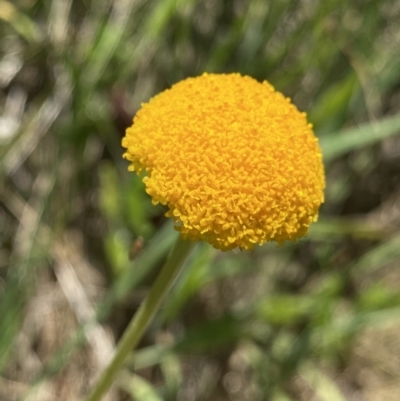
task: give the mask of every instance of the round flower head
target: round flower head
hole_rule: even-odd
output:
[[[207,241],[216,248],[226,250],[235,248],[250,249],[267,241],[275,241],[281,244],[286,240],[294,240],[306,234],[311,223],[317,219],[319,208],[324,199],[323,191],[325,183],[321,152],[305,113],[299,112],[293,104],[267,82],[260,83],[250,77],[237,74],[204,74],[198,77],[186,79],[154,97],[139,110],[131,127],[127,131],[121,145],[127,149],[123,156],[131,162],[129,169],[139,174],[145,169],[146,175],[143,180],[154,204],[160,203],[168,206],[167,216],[174,219],[176,229],[180,231],[184,238]]]

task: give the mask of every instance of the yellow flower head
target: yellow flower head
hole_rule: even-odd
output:
[[[282,243],[286,240],[293,240],[305,235],[311,223],[317,219],[319,208],[324,199],[323,191],[325,183],[321,152],[305,113],[299,112],[293,104],[267,82],[260,83],[250,77],[237,74],[205,74],[201,76],[184,80],[154,97],[139,110],[131,127],[127,129],[121,145],[127,149],[123,156],[131,162],[129,169],[140,174],[144,169],[147,175],[143,180],[154,204],[160,203],[169,207],[166,216],[173,218],[184,238],[207,241],[216,248],[226,250],[235,248],[250,249],[267,241]]]

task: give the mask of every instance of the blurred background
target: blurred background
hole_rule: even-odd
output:
[[[112,401],[206,401],[399,401],[400,390],[400,2],[396,0],[314,1],[268,0],[0,0],[0,400],[83,400],[95,378],[104,369],[121,334],[148,290],[177,236],[160,205],[153,207],[139,177],[127,171],[127,163],[122,157],[121,138],[141,103],[183,78],[207,72],[237,72],[270,82],[309,115],[323,150],[327,176],[326,202],[307,239],[280,247],[270,243],[251,252],[220,252],[199,242],[158,316],[120,374],[115,387],[105,399]]]

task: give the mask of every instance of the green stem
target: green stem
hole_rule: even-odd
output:
[[[181,269],[187,257],[194,245],[192,241],[184,241],[179,236],[166,262],[149,292],[146,298],[136,312],[118,344],[117,348],[112,360],[100,377],[98,381],[85,401],[99,401],[112,384],[113,380],[123,364],[129,353],[139,342],[143,334],[159,308],[163,298],[170,288]]]

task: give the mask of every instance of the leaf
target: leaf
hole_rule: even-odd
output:
[[[340,128],[343,124],[350,100],[358,85],[358,81],[356,76],[351,70],[344,79],[337,83],[333,84],[323,92],[321,96],[318,97],[316,102],[309,115],[309,119],[315,126],[319,134],[323,134],[335,129]]]
[[[182,353],[188,352],[192,353],[197,351],[201,352],[212,349],[221,348],[221,346],[226,346],[237,340],[242,334],[245,324],[232,316],[226,315],[219,319],[209,322],[202,323],[197,325],[188,331],[184,338],[175,346],[175,351]]]
[[[362,238],[374,240],[380,240],[385,238],[388,234],[387,229],[385,231],[385,227],[377,225],[359,218],[337,217],[331,218],[324,216],[318,220],[315,224],[312,224],[308,235],[310,238],[321,239],[325,241],[335,241],[339,238],[346,236],[357,238]]]
[[[370,250],[357,261],[353,265],[351,269],[352,273],[362,273],[375,271],[384,265],[392,262],[400,257],[400,233],[392,238]]]
[[[39,43],[42,39],[42,35],[39,28],[33,20],[29,18],[26,14],[21,13],[14,5],[9,2],[4,0],[0,0],[0,19],[1,19],[7,22],[13,27],[15,31],[27,41],[32,44],[35,43]]]
[[[294,324],[305,317],[310,314],[313,304],[311,297],[301,296],[295,296],[287,294],[282,294],[280,295],[268,296],[259,302],[258,311],[259,315],[271,324],[282,325],[287,325]]]
[[[323,157],[325,162],[329,162],[349,152],[378,142],[388,137],[400,134],[400,113],[376,122],[360,125],[356,128],[347,129],[320,139],[320,145],[322,149]]]
[[[164,401],[158,394],[155,389],[148,381],[141,377],[137,375],[132,375],[125,371],[126,372],[121,373],[118,379],[118,383],[120,387],[130,394],[133,400],[138,401]]]

